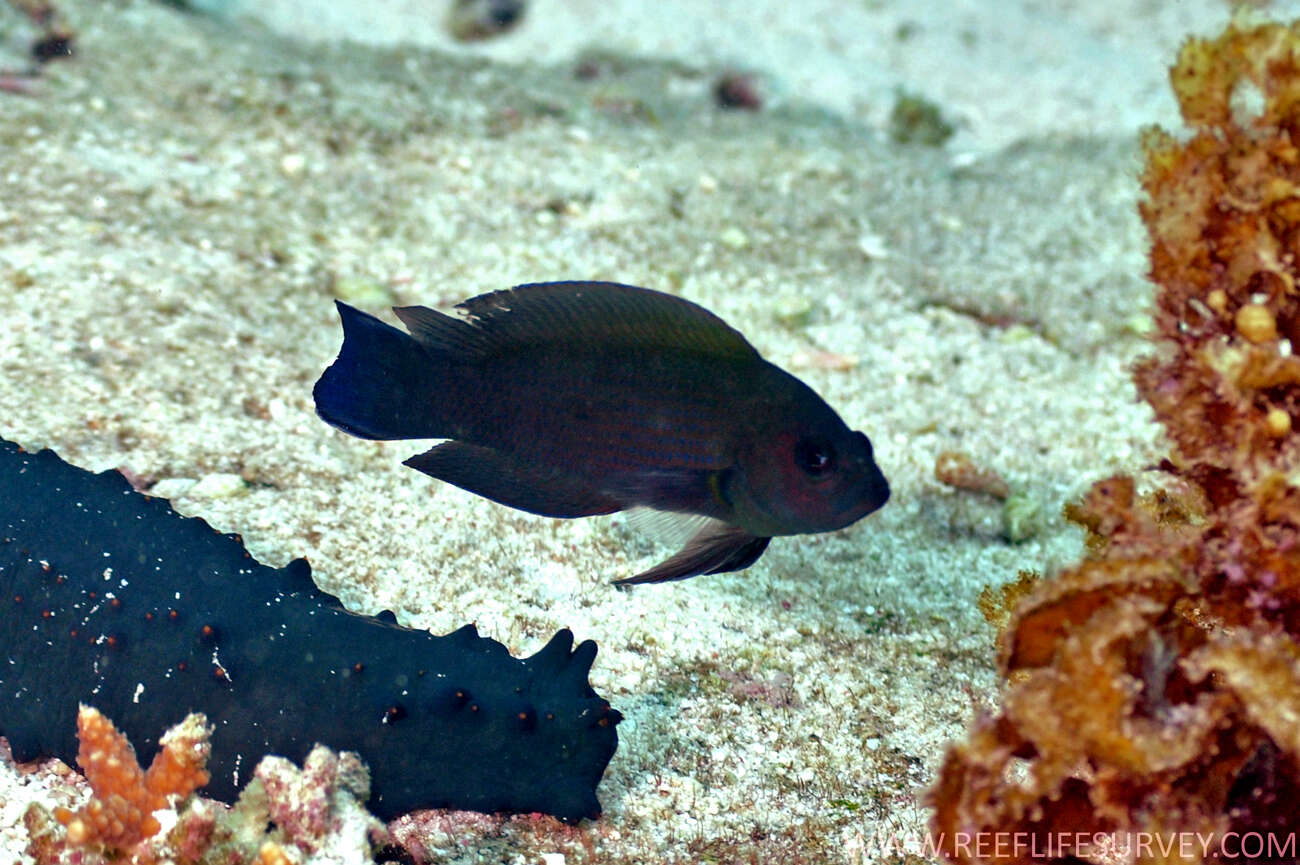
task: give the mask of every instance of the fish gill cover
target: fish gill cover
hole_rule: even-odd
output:
[[[865,434],[851,430],[805,383],[763,359],[741,334],[708,310],[674,295],[603,281],[527,284],[461,302],[466,318],[454,318],[420,306],[395,308],[410,335],[339,302],[345,343],[313,390],[319,416],[347,433],[369,439],[450,438],[404,464],[499,503],[543,516],[573,518],[642,507],[706,519],[679,553],[620,584],[659,582],[746,568],[761,556],[773,536],[831,531],[850,525],[886,504],[890,491]]]
[[[71,764],[77,753],[76,724],[79,703],[90,703],[112,717],[148,760],[158,748],[157,736],[192,711],[202,711],[214,726],[208,795],[230,802],[264,754],[277,754],[301,763],[315,743],[360,753],[371,769],[371,810],[385,819],[414,809],[444,807],[490,811],[541,811],[571,821],[599,815],[596,786],[616,748],[619,714],[587,684],[597,647],[562,630],[530,658],[516,659],[498,642],[480,637],[471,624],[443,637],[398,626],[389,612],[374,618],[350,613],[314,584],[305,559],[274,569],[251,559],[238,536],[219,534],[200,519],[180,517],[165,500],[138,494],[115,470],[94,474],[67,464],[49,449],[32,454],[0,438],[0,730],[20,762],[53,755]]]
[[[1141,496],[1131,476],[1102,480],[1067,515],[1089,532],[1084,561],[1027,591],[1000,634],[999,666],[1007,681],[998,715],[979,719],[968,740],[950,749],[932,796],[936,809],[932,827],[948,859],[961,863],[1140,861],[1295,863],[1300,839],[1300,440],[1294,423],[1300,408],[1300,293],[1300,24],[1253,24],[1240,17],[1217,39],[1188,39],[1170,73],[1184,119],[1193,129],[1184,140],[1157,129],[1146,132],[1143,217],[1151,239],[1150,276],[1156,284],[1156,352],[1137,366],[1135,380],[1173,444],[1165,463],[1167,488]]]

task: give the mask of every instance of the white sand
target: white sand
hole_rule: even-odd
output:
[[[518,653],[533,652],[561,625],[601,644],[592,683],[626,715],[619,750],[600,789],[605,818],[575,831],[547,821],[454,822],[448,862],[540,862],[544,853],[566,853],[569,862],[862,862],[882,859],[875,833],[924,831],[924,794],[948,740],[962,734],[973,705],[995,701],[990,630],[973,607],[979,588],[1074,559],[1080,543],[1056,514],[1097,477],[1150,465],[1160,448],[1125,368],[1144,347],[1144,236],[1135,214],[1138,123],[1174,118],[1162,72],[1184,30],[1209,32],[1227,19],[1224,3],[881,3],[749,4],[742,20],[719,21],[721,3],[538,2],[517,35],[448,56],[437,10],[348,13],[267,3],[263,17],[283,30],[387,43],[406,35],[435,48],[305,44],[143,3],[61,3],[78,36],[78,59],[50,67],[34,98],[0,94],[0,434],[94,469],[121,466],[172,491],[178,508],[243,535],[254,555],[271,565],[307,555],[321,584],[357,609],[394,609],[403,622],[444,632],[470,620]],[[718,311],[772,360],[797,372],[872,439],[895,496],[883,511],[839,534],[779,539],[750,571],[621,593],[608,586],[663,554],[612,520],[554,522],[498,507],[399,466],[420,443],[369,444],[332,431],[314,417],[309,389],[340,343],[331,298],[342,293],[377,314],[393,302],[441,305],[515,283],[567,278],[607,278],[673,291]],[[944,488],[932,478],[937,453],[962,449],[1041,508],[1024,541],[1007,542],[997,501]],[[881,128],[897,85],[934,100],[960,131],[945,149],[891,146]],[[719,113],[707,98],[715,62],[760,70],[773,101],[764,113]],[[250,485],[235,496],[199,497],[188,479],[240,474]],[[575,81],[571,57],[592,42],[609,51],[594,82]],[[16,807],[0,805],[0,851],[22,860]],[[0,797],[33,796],[0,771]],[[463,54],[554,63],[502,65]]]
[[[444,25],[453,0],[373,0],[322,3],[316,0],[231,0],[225,6],[293,37],[322,40],[345,38],[372,45],[414,44],[511,63],[562,64],[593,48],[627,57],[657,58],[696,65],[715,64],[760,72],[778,100],[813,102],[866,124],[883,124],[898,87],[926,96],[949,109],[962,128],[955,147],[984,149],[1039,136],[1125,134],[1143,123],[1172,120],[1173,105],[1162,70],[1185,35],[1221,25],[1231,5],[1223,0],[1144,2],[1140,0],[860,0],[763,0],[742,3],[708,0],[531,0],[522,22],[505,38],[466,45],[454,41]],[[1300,3],[1269,3],[1274,15],[1294,14]]]

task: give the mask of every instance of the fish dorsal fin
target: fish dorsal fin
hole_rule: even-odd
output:
[[[475,329],[466,321],[420,306],[394,307],[393,311],[406,327],[416,341],[427,350],[439,355],[462,356],[478,353],[479,340]]]
[[[482,357],[528,345],[654,348],[693,351],[720,358],[757,359],[757,352],[740,333],[703,307],[672,295],[648,289],[607,282],[555,282],[523,285],[474,297],[457,305],[467,315],[463,321],[418,307],[395,308],[395,312],[423,345],[430,350]]]

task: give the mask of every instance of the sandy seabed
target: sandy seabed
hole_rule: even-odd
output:
[[[253,555],[272,566],[306,555],[320,584],[358,611],[394,610],[403,623],[443,633],[469,621],[519,654],[532,653],[560,626],[601,644],[592,684],[624,714],[620,747],[599,790],[605,816],[573,832],[541,821],[465,821],[444,862],[540,862],[547,852],[574,862],[899,862],[885,838],[919,843],[929,815],[923,800],[947,742],[961,735],[977,707],[994,705],[993,632],[974,607],[980,589],[1073,561],[1081,544],[1059,509],[1100,476],[1150,466],[1163,446],[1126,373],[1145,345],[1144,235],[1135,213],[1138,124],[1177,122],[1162,76],[1182,33],[1222,26],[1226,4],[861,3],[837,20],[826,3],[792,16],[756,3],[756,19],[728,29],[704,2],[644,13],[639,4],[536,4],[520,33],[468,51],[443,43],[437,8],[312,16],[284,2],[264,5],[261,24],[181,13],[163,4],[61,2],[77,38],[75,59],[49,65],[29,96],[0,91],[0,435],[96,470],[118,466],[222,531],[240,531]],[[328,428],[313,415],[310,385],[339,348],[335,296],[388,319],[391,304],[440,306],[517,283],[569,278],[611,279],[673,292],[718,311],[770,359],[798,374],[871,439],[895,494],[885,510],[840,533],[776,540],[757,566],[743,572],[620,593],[608,584],[654,563],[666,552],[616,518],[560,522],[507,510],[401,467],[420,443],[364,443]],[[894,143],[887,122],[899,86],[932,100],[957,129],[941,148]],[[1021,510],[1011,526],[998,499],[948,488],[933,478],[937,455],[960,450],[1006,479]],[[762,112],[718,111],[710,91],[719,70],[738,64],[755,72],[769,99]],[[23,862],[22,806],[45,793],[0,772],[0,852]],[[10,55],[23,18],[3,8]]]

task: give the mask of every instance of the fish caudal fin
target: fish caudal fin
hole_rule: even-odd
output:
[[[354,436],[378,440],[439,437],[437,418],[431,415],[439,387],[436,363],[413,337],[365,313],[336,300],[344,331],[344,341],[336,361],[324,371],[313,390],[317,414],[328,423]]]
[[[772,538],[751,535],[738,527],[714,521],[698,531],[679,552],[649,570],[626,579],[614,581],[614,585],[622,586],[664,582],[684,579],[699,575],[741,570],[750,566],[760,557]]]

